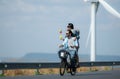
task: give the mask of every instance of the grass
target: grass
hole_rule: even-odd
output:
[[[59,74],[59,68],[45,68],[47,69],[43,68],[41,69],[23,69],[9,70],[4,70],[4,77],[5,76],[14,76],[25,75],[29,75],[27,76],[32,75],[38,75],[51,74]],[[106,67],[108,66],[104,67],[105,66],[101,67],[82,67],[77,69],[77,72],[89,72],[93,71],[91,72],[97,71],[101,71],[106,70],[104,71],[109,70],[111,70],[111,67]],[[0,75],[1,76],[3,76],[3,75]]]

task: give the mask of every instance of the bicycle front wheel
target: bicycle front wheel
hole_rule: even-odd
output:
[[[63,76],[65,72],[66,66],[66,62],[63,60],[61,60],[60,67],[60,75]]]

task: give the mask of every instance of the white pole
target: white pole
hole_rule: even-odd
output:
[[[91,2],[91,52],[90,59],[91,61],[95,61],[95,54],[96,56],[95,51],[95,33],[96,19],[96,2]]]

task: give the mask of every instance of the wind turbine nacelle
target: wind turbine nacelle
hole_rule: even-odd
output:
[[[86,2],[98,2],[100,0],[83,0]]]

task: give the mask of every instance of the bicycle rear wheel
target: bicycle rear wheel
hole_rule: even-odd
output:
[[[65,72],[66,67],[66,63],[65,60],[61,60],[60,67],[60,75],[63,76]]]
[[[76,73],[76,68],[75,67],[71,67],[70,70],[71,75],[75,75]]]
[[[70,71],[71,75],[75,75],[76,73],[76,66],[75,68],[76,63],[74,59],[71,59],[71,64]]]

